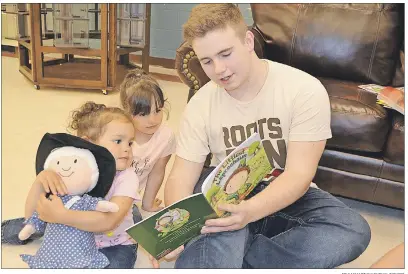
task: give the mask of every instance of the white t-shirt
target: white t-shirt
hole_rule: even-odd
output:
[[[205,161],[207,155],[211,152],[213,156],[212,165],[217,165],[221,160],[255,131],[259,133],[270,162],[274,167],[284,169],[286,161],[288,141],[317,141],[331,138],[330,119],[330,104],[327,92],[319,80],[306,73],[295,68],[268,60],[263,60],[268,62],[269,68],[267,78],[262,88],[254,99],[245,103],[233,98],[221,87],[211,81],[202,87],[192,98],[188,104],[181,119],[179,132],[177,140],[177,156],[190,161],[201,163]]]
[[[131,164],[131,167],[139,178],[139,192],[141,192],[145,187],[147,183],[148,177],[157,161],[162,158],[172,154],[175,152],[175,139],[173,131],[166,125],[162,124],[157,131],[156,131],[148,142],[142,145],[138,145],[135,141],[132,146],[133,156],[133,160]]]

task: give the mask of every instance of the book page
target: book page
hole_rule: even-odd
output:
[[[205,180],[202,187],[202,192],[219,217],[225,214],[216,208],[219,203],[230,203],[237,204],[245,198],[256,186],[272,169],[258,133],[252,135],[227,156],[213,171]]]

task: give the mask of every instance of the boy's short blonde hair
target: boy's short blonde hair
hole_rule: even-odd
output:
[[[191,46],[193,39],[203,37],[210,31],[227,28],[229,26],[235,29],[237,35],[243,39],[244,39],[247,28],[245,21],[241,12],[235,4],[199,4],[193,8],[187,21],[183,26],[183,37]]]

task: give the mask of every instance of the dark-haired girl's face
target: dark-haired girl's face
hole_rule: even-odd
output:
[[[156,103],[154,97],[152,97],[150,113],[140,113],[136,115],[133,116],[133,118],[136,130],[140,132],[141,133],[148,135],[153,135],[161,125],[163,117],[163,109],[157,109],[156,107]]]

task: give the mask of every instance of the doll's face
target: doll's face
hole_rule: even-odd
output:
[[[61,156],[57,157],[50,162],[49,168],[53,170],[60,175],[68,190],[68,194],[75,195],[82,194],[87,192],[90,186],[91,182],[92,171],[86,159],[82,157],[76,156]]]

